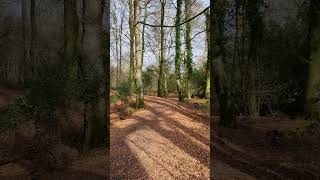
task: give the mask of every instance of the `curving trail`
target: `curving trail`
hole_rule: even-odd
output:
[[[145,96],[145,108],[134,113],[125,120],[120,120],[117,115],[111,113],[111,140],[110,158],[111,168],[111,179],[210,179],[210,136],[209,119],[192,113],[192,110],[180,105],[176,99],[170,98],[162,98],[150,96]],[[214,174],[214,179],[254,179],[254,178],[227,164],[219,160],[215,164],[213,168]]]

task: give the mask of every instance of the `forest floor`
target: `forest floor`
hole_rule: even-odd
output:
[[[110,159],[108,155],[108,149],[95,149],[88,153],[82,154],[74,147],[61,142],[51,144],[50,151],[54,158],[43,152],[47,151],[33,141],[34,129],[31,122],[19,124],[13,133],[8,131],[0,133],[0,179],[54,179],[105,179],[109,176],[108,167],[108,160],[111,164],[111,179],[209,179],[210,169],[209,155],[210,151],[210,132],[207,102],[200,99],[194,99],[188,103],[180,103],[175,97],[163,98],[151,96],[145,96],[145,108],[138,110],[129,107],[125,112],[120,108],[124,105],[118,102],[111,106],[111,139]],[[291,140],[285,141],[279,136],[279,143],[271,145],[270,140],[276,135],[271,132],[293,130],[298,132],[309,122],[299,119],[260,117],[256,119],[240,118],[238,127],[234,129],[219,127],[218,122],[219,118],[215,117],[212,130],[214,162],[211,171],[213,178],[218,180],[282,179],[320,179],[320,145],[318,140],[311,136],[298,136],[301,140],[296,142]],[[23,94],[23,91],[0,87],[0,113],[19,96]],[[80,132],[81,123],[76,112],[72,115],[74,122],[66,131],[74,134],[66,135],[68,140]],[[62,167],[47,167],[49,162]],[[112,97],[116,92],[111,92]],[[7,150],[15,150],[11,153]],[[65,159],[68,163],[63,162]]]
[[[167,98],[167,99],[151,96],[145,96],[145,103],[144,108],[134,112],[126,117],[122,117],[116,107],[111,108],[110,153],[111,179],[209,179],[210,174],[209,143],[209,120],[205,117],[195,116],[189,109],[179,105],[176,99]]]
[[[208,109],[201,105],[201,100],[194,100],[190,103],[179,103],[176,98],[161,98],[153,96],[145,96],[145,108],[137,111],[129,108],[128,113],[123,116],[123,110],[119,110],[121,103],[111,107],[111,147],[110,151],[111,173],[111,179],[209,179],[210,174],[210,147],[210,139]],[[234,129],[219,127],[218,122],[219,118],[217,116],[214,120],[213,135],[213,166],[211,170],[211,174],[214,179],[224,180],[277,179],[320,179],[319,165],[318,161],[320,152],[319,145],[298,144],[300,146],[276,145],[270,144],[270,132],[301,128],[306,125],[306,121],[300,120],[269,118],[261,117],[257,119],[239,119],[238,127]]]
[[[162,98],[151,96],[145,96],[145,108],[137,111],[124,118],[119,112],[116,108],[112,108],[111,121],[111,147],[110,151],[111,169],[111,179],[205,179],[209,179],[210,175],[210,134],[208,112],[205,106],[201,107],[201,100],[193,100],[192,103],[179,103],[176,98]],[[219,159],[215,158],[213,168],[213,177],[220,180],[241,179],[246,180],[255,179],[254,177],[242,171],[242,167],[234,167],[229,165],[229,161],[224,161],[227,159]]]
[[[14,130],[8,130],[0,132],[0,179],[11,180],[29,180],[33,179],[40,180],[86,180],[88,179],[103,180],[107,179],[109,174],[108,169],[108,149],[104,148],[98,148],[84,154],[79,152],[78,148],[69,144],[64,141],[52,142],[37,143],[34,138],[35,132],[34,122],[30,121],[19,123]],[[18,96],[23,95],[23,91],[19,90],[11,89],[0,86],[0,116],[4,115],[3,112],[11,103],[12,105]],[[71,122],[64,131],[69,133],[67,138],[76,137],[81,130],[81,121],[78,117],[78,113],[74,112],[71,118]],[[0,121],[6,121],[6,118],[0,117]]]

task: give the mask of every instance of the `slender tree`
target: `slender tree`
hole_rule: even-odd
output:
[[[135,53],[134,46],[135,30],[134,19],[133,4],[133,0],[129,0],[129,21],[130,39],[130,93],[132,94],[134,90],[135,82],[135,68],[134,59]]]
[[[186,24],[186,32],[185,36],[186,44],[186,59],[185,57],[187,72],[187,98],[190,99],[191,99],[191,91],[190,86],[192,74],[192,54],[191,37],[191,24],[192,23],[188,22]],[[189,0],[185,0],[185,16],[186,20],[190,19],[191,15],[191,1]]]
[[[234,104],[233,99],[231,92],[231,84],[230,77],[226,75],[227,73],[225,67],[227,63],[226,59],[225,38],[225,12],[226,0],[217,0],[215,1],[211,0],[210,21],[210,44],[209,53],[211,73],[211,82],[214,86],[217,94],[217,98],[219,103],[220,113],[220,125],[225,126],[231,127],[235,125],[236,121]],[[213,102],[213,91],[210,91],[210,101]],[[213,113],[213,107],[211,104],[211,110]]]
[[[210,98],[210,63],[209,65],[210,61],[210,55],[209,51],[210,45],[210,15],[208,11],[206,14],[206,44],[208,51],[206,67],[206,90],[205,95],[206,93],[206,98]]]
[[[256,92],[257,88],[257,83],[256,85],[257,80],[256,76],[257,74],[258,52],[259,52],[261,44],[262,33],[263,23],[260,8],[263,2],[263,0],[248,0],[247,7],[246,15],[249,23],[250,32],[249,34],[250,44],[248,58],[248,91],[247,89],[248,95],[248,106],[249,112],[251,116],[258,116],[259,114],[259,105],[258,105]]]
[[[24,49],[23,56],[23,62],[21,65],[21,67],[23,74],[21,81],[24,81],[24,79],[27,79],[31,77],[30,72],[31,67],[26,66],[26,64],[31,64],[30,61],[30,27],[29,18],[28,11],[29,13],[28,7],[30,7],[28,2],[30,1],[28,0],[22,0],[22,18],[23,32],[22,30],[23,36],[23,40],[24,44],[23,45]]]
[[[163,97],[166,96],[165,87],[165,58],[164,41],[165,37],[164,32],[164,27],[165,9],[166,0],[161,0],[161,19],[160,26],[161,24],[160,31],[160,57],[159,70],[158,87],[158,95],[159,97]]]
[[[175,52],[176,50],[175,59],[175,73],[176,77],[177,89],[179,100],[180,101],[184,100],[183,99],[182,91],[181,78],[181,74],[180,70],[181,66],[181,33],[180,26],[178,26],[181,22],[181,16],[182,0],[177,0],[177,9],[175,25],[176,25],[175,29],[176,33],[176,43]]]
[[[144,103],[142,79],[142,62],[140,40],[140,24],[136,23],[139,21],[139,2],[138,0],[134,0],[134,15],[135,33],[135,38],[136,62],[136,82],[137,92],[136,103],[136,107],[139,108],[143,107]]]
[[[67,110],[70,104],[71,96],[71,92],[74,92],[72,84],[77,81],[75,80],[77,79],[76,72],[76,67],[79,50],[79,21],[77,13],[78,12],[74,10],[77,8],[77,0],[64,0],[64,5],[65,3],[64,10],[64,66],[65,64],[64,71],[64,75],[66,76],[65,81],[65,88],[64,90],[66,95],[67,95],[65,99],[65,110]],[[67,120],[68,118],[68,113],[66,112]]]
[[[104,141],[105,137],[104,138],[105,133],[104,129],[105,125],[101,126],[107,122],[104,118],[105,116],[105,106],[103,94],[100,91],[104,91],[105,87],[103,83],[105,72],[103,64],[103,46],[104,40],[102,24],[103,15],[104,9],[104,5],[105,1],[103,0],[91,1],[93,0],[84,0],[83,17],[83,26],[81,56],[81,61],[80,66],[82,74],[83,93],[84,109],[84,137],[83,150],[86,151],[98,145]]]
[[[122,39],[124,19],[124,13],[125,13],[123,9],[122,8],[121,6],[121,12],[120,27],[119,42],[120,49],[119,56],[119,74],[120,80],[121,82],[122,72],[122,68],[123,54],[122,56],[123,50],[122,50],[123,48],[123,39]],[[123,1],[121,1],[121,4],[123,4]]]
[[[145,31],[146,25],[145,25],[148,15],[148,7],[147,7],[150,1],[151,0],[145,0],[144,15],[143,23],[142,34],[142,54],[141,56],[142,60],[141,59],[142,65],[144,61],[145,45]]]
[[[116,8],[114,8],[113,12],[112,10],[112,15],[115,26],[114,31],[115,40],[116,58],[117,67],[116,65],[116,81],[118,85],[119,82],[120,72],[119,68],[120,60],[119,56],[121,56],[121,51],[119,54],[119,39],[120,41],[119,36],[120,36],[118,27],[118,19],[117,15],[118,16],[115,11]]]
[[[319,46],[320,40],[320,4],[318,1],[314,0],[310,0],[309,9],[309,29],[310,37],[311,37],[309,42],[310,44],[310,55],[309,76],[308,83],[306,93],[306,109],[309,117],[314,120],[320,120],[320,97],[319,93],[320,85],[320,77],[319,73],[320,69],[320,44]]]
[[[30,18],[31,20],[31,46],[30,51],[31,67],[32,75],[36,74],[35,73],[35,65],[37,64],[36,60],[37,42],[38,31],[37,30],[36,13],[36,7],[35,0],[31,0]]]

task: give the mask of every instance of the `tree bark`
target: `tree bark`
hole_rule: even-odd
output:
[[[191,37],[191,24],[192,23],[188,22],[186,24],[186,33],[185,37],[186,41],[186,57],[187,75],[187,98],[190,99],[191,99],[191,90],[190,88],[192,72],[192,54]],[[186,17],[185,15],[186,20],[190,19],[191,13],[191,1],[189,0],[185,0],[185,5]]]
[[[136,107],[138,108],[142,108],[144,104],[143,90],[142,87],[143,87],[142,82],[142,59],[141,55],[140,38],[140,24],[136,24],[139,20],[139,2],[138,0],[134,0],[134,11],[135,37],[136,63],[136,85],[137,89],[136,102]]]
[[[320,4],[319,2],[315,0],[311,0],[310,3],[310,10],[309,8],[310,17],[309,15],[310,21],[309,26],[311,35],[310,48],[310,56],[311,62],[309,66],[309,76],[308,83],[306,91],[306,106],[307,114],[311,120],[320,120],[320,96],[319,92],[320,86],[320,73],[319,75],[320,67],[320,13],[319,15],[320,9]]]
[[[103,143],[105,139],[105,133],[104,129],[106,121],[104,118],[106,109],[103,94],[100,92],[105,90],[104,79],[105,71],[103,61],[104,63],[103,54],[103,46],[104,40],[102,24],[104,5],[104,0],[83,0],[83,9],[84,13],[82,40],[81,56],[82,82],[84,89],[83,95],[84,105],[84,137],[83,150],[86,151]]]
[[[224,28],[225,21],[224,23],[225,15],[225,8],[226,0],[217,0],[215,1],[211,0],[210,21],[210,32],[211,30],[210,39],[210,58],[211,64],[210,62],[211,74],[211,83],[214,84],[217,95],[217,97],[220,107],[220,125],[224,126],[231,127],[235,126],[236,121],[234,105],[233,98],[231,94],[230,79],[226,75],[224,67],[226,63],[226,59],[224,39],[224,32],[225,26]],[[214,110],[212,105],[213,103],[213,91],[210,92],[211,112],[215,111]],[[211,118],[211,122],[214,120]],[[212,113],[210,117],[212,118]]]
[[[164,78],[165,78],[164,74],[165,68],[165,64],[164,41],[164,26],[163,28],[164,23],[165,7],[165,1],[161,1],[161,19],[160,36],[160,57],[159,70],[158,87],[158,95],[159,97],[163,97],[166,96],[165,91],[165,85]]]
[[[123,49],[122,44],[122,38],[123,28],[124,18],[124,14],[121,14],[120,27],[119,41],[120,45],[120,50],[119,65],[119,72],[120,82],[122,82],[121,77],[122,79],[122,56],[123,58],[122,53],[122,47]]]
[[[142,60],[141,59],[142,65],[144,61],[145,45],[145,29],[146,25],[145,24],[147,19],[148,13],[147,7],[148,1],[149,0],[145,0],[144,15],[143,23],[142,32],[142,54],[141,56]]]
[[[130,38],[130,94],[132,94],[134,90],[135,82],[135,69],[134,58],[135,53],[134,46],[134,41],[135,33],[134,26],[135,28],[134,21],[133,4],[133,0],[129,0],[129,20]]]
[[[263,24],[261,15],[259,10],[260,8],[261,3],[256,0],[249,0],[247,4],[247,18],[249,23],[250,31],[250,45],[248,57],[248,86],[247,84],[248,90],[248,103],[249,114],[252,116],[259,116],[259,105],[257,101],[257,97],[256,92],[257,88],[256,79],[257,70],[258,52],[261,44],[262,32]]]
[[[206,69],[206,90],[205,94],[206,98],[210,99],[210,55],[209,51],[210,45],[210,14],[208,13],[206,13],[206,44],[208,52],[207,58]]]
[[[32,68],[25,65],[30,64],[30,24],[30,20],[28,12],[29,6],[29,0],[22,0],[22,15],[23,35],[23,39],[24,45],[23,43],[24,51],[24,55],[23,53],[24,59],[23,57],[23,62],[20,67],[21,67],[21,71],[23,74],[21,78],[20,79],[21,81],[25,81],[27,79],[31,78],[30,71],[31,69]]]
[[[36,52],[38,47],[37,46],[38,42],[37,41],[37,36],[38,32],[37,31],[36,14],[35,4],[35,0],[31,0],[31,8],[30,12],[31,22],[31,42],[30,55],[31,63],[30,61],[31,66],[31,70],[32,74],[30,75],[34,76],[35,74],[37,62]]]
[[[79,50],[79,21],[77,13],[78,12],[73,9],[77,9],[77,0],[64,0],[64,5],[65,3],[64,10],[64,65],[65,85],[64,90],[66,97],[64,101],[64,106],[66,118],[68,120],[69,118],[67,110],[68,110],[72,97],[72,95],[74,91],[74,87],[73,85],[76,81],[77,80],[76,67]]]
[[[181,80],[181,74],[180,70],[181,66],[181,37],[180,26],[177,25],[179,25],[181,20],[181,16],[182,0],[177,0],[177,7],[176,20],[175,25],[176,25],[175,29],[176,33],[176,43],[175,52],[176,50],[175,59],[175,71],[176,79],[177,89],[179,100],[179,101],[183,101],[182,89]]]

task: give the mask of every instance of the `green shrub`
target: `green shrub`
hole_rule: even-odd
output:
[[[130,83],[129,81],[125,81],[121,83],[120,83],[118,87],[115,89],[117,89],[117,93],[120,100],[124,102],[126,104],[128,104],[130,95]]]

